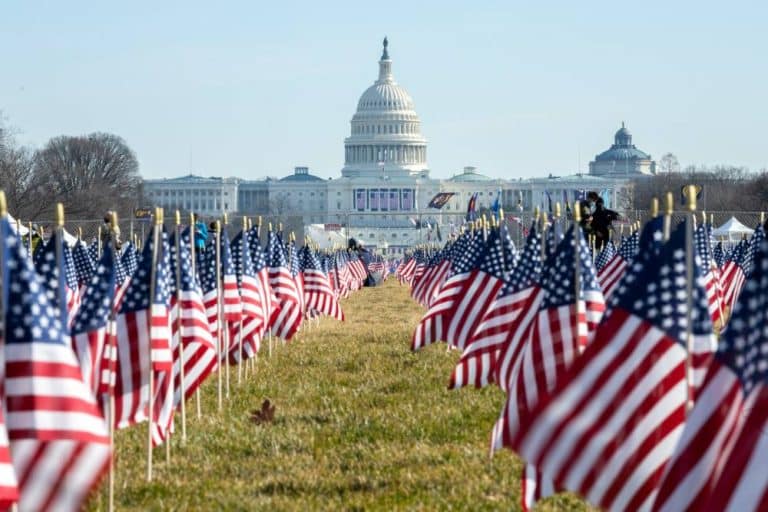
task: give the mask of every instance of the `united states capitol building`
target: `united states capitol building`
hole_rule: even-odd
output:
[[[151,205],[196,212],[203,216],[217,217],[226,212],[232,215],[284,215],[301,216],[305,224],[351,236],[391,253],[397,253],[431,235],[438,225],[444,234],[460,224],[471,196],[477,192],[477,209],[490,207],[499,194],[504,211],[513,214],[539,206],[545,209],[556,202],[572,202],[588,191],[597,191],[611,209],[627,209],[633,180],[655,174],[655,162],[632,144],[632,136],[623,123],[609,149],[596,156],[589,166],[589,172],[543,178],[524,178],[510,175],[507,179],[490,178],[470,165],[446,178],[433,177],[428,164],[428,142],[422,131],[422,124],[410,94],[394,80],[393,64],[385,37],[376,81],[362,93],[351,121],[349,136],[344,139],[344,164],[339,178],[325,179],[315,176],[307,166],[295,167],[293,173],[283,177],[248,180],[239,178],[188,176],[144,181],[144,196]],[[442,209],[428,208],[429,201],[440,192],[455,193]]]

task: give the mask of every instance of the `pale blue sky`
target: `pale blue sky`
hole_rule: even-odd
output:
[[[398,1],[370,2],[141,1],[111,2],[4,0],[0,4],[0,107],[9,123],[20,130],[19,141],[38,147],[54,135],[108,131],[122,136],[137,153],[144,177],[169,177],[189,173],[253,178],[289,174],[295,165],[307,165],[318,175],[335,178],[343,164],[343,144],[359,95],[375,80],[382,36],[388,35],[395,78],[412,94],[429,143],[428,158],[433,177],[447,177],[469,164],[495,177],[522,177],[573,172],[611,144],[614,132],[624,119],[638,147],[657,157],[670,150],[685,164],[734,163],[756,169],[768,166],[768,34],[768,1],[500,2]]]

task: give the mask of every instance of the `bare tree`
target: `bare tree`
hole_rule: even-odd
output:
[[[43,149],[38,151],[34,157],[34,171],[40,182],[52,199],[51,204],[57,201],[63,202],[69,215],[81,218],[98,218],[107,210],[117,210],[120,215],[127,215],[138,203],[141,186],[141,179],[138,172],[138,162],[134,153],[120,137],[105,133],[94,133],[86,136],[61,136],[51,139]]]
[[[678,159],[673,153],[669,152],[664,154],[659,161],[659,168],[661,174],[666,174],[675,173],[680,171],[680,165]]]
[[[45,202],[39,200],[40,185],[34,173],[31,154],[26,148],[18,147],[11,131],[5,124],[0,116],[0,189],[5,192],[8,208],[12,214],[27,219],[36,217],[44,208]]]

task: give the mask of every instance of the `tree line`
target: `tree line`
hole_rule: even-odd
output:
[[[680,192],[685,185],[693,184],[701,187],[697,202],[699,208],[708,211],[756,211],[765,210],[768,203],[768,170],[764,169],[758,172],[751,172],[745,167],[719,165],[715,166],[688,166],[676,172],[661,172],[654,176],[636,181],[633,191],[632,205],[636,209],[648,209],[653,197],[661,198],[669,191],[676,192],[675,201],[680,206],[681,197]]]
[[[18,144],[13,130],[0,117],[0,189],[5,190],[9,211],[14,215],[26,221],[49,220],[55,217],[55,204],[62,202],[69,218],[84,219],[99,219],[109,210],[115,210],[122,218],[130,215],[135,208],[140,205],[142,184],[137,156],[120,136],[100,132],[75,136],[62,135],[50,139],[42,148],[36,149]]]

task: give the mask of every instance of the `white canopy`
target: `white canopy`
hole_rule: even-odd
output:
[[[732,216],[731,218],[722,225],[712,231],[712,235],[720,239],[726,239],[729,241],[739,240],[744,235],[751,235],[754,230],[743,224],[739,220]]]
[[[18,231],[21,236],[26,236],[30,230],[23,224],[19,224],[13,216],[9,212],[8,219],[11,225],[14,229]],[[76,237],[65,230],[63,232],[64,239],[67,244],[72,247],[77,243],[77,237]]]

